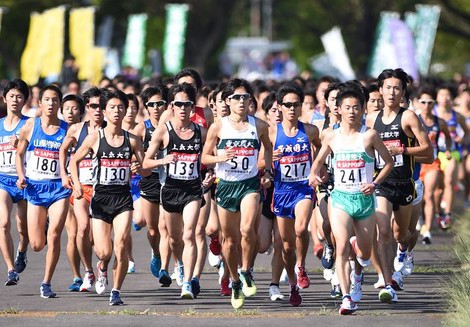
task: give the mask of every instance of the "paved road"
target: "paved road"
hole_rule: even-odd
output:
[[[332,326],[344,326],[352,321],[358,325],[405,326],[440,326],[446,311],[441,284],[447,270],[453,265],[450,255],[452,235],[442,232],[434,235],[432,246],[419,245],[415,252],[416,273],[406,279],[406,290],[399,293],[399,302],[392,305],[379,303],[376,292],[372,285],[376,280],[376,275],[370,272],[365,275],[364,296],[355,317],[341,317],[338,313],[340,301],[329,298],[329,283],[322,279],[319,261],[310,254],[306,264],[313,282],[310,288],[302,291],[303,303],[299,308],[292,308],[287,301],[272,303],[268,296],[270,276],[269,271],[271,256],[264,254],[258,256],[254,275],[259,291],[255,297],[247,299],[244,310],[235,313],[230,304],[230,298],[219,296],[218,273],[208,265],[201,281],[202,292],[196,300],[179,300],[180,289],[174,284],[169,288],[161,288],[149,270],[148,261],[150,253],[144,231],[133,232],[137,273],[127,276],[123,288],[122,297],[126,305],[118,308],[108,306],[108,296],[86,293],[69,293],[67,289],[72,277],[65,254],[65,232],[63,236],[62,254],[52,282],[53,288],[58,294],[57,299],[42,299],[39,295],[39,285],[42,279],[46,252],[36,253],[28,251],[28,266],[21,276],[20,284],[14,287],[0,286],[0,326],[31,326],[40,322],[49,326],[78,326],[99,324],[103,326],[144,325],[157,321],[166,324],[220,326],[223,318],[223,325],[232,326],[251,325],[270,326],[300,325],[310,323]],[[283,284],[282,290],[288,299],[288,286]],[[5,267],[1,259],[0,267],[3,278]]]

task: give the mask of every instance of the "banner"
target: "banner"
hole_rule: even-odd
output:
[[[145,48],[146,26],[148,17],[147,14],[136,14],[130,16],[128,22],[128,26],[124,51],[122,62],[123,66],[130,66],[139,70],[143,67],[145,55]]]
[[[330,31],[326,33],[321,36],[321,40],[325,49],[327,55],[331,64],[338,69],[343,77],[341,80],[343,81],[355,79],[355,74],[351,66],[350,62],[343,39],[341,33],[340,29],[337,27],[333,27]]]
[[[0,8],[0,32],[1,34],[2,19],[3,10],[4,9]]]
[[[171,74],[175,74],[182,69],[184,53],[185,38],[187,23],[187,17],[189,9],[189,5],[185,4],[168,4],[165,6],[166,12],[166,25],[163,46],[164,72]]]
[[[23,51],[20,62],[21,77],[27,84],[32,85],[36,84],[38,82],[40,74],[41,56],[44,32],[42,28],[43,24],[43,14],[33,12],[30,16],[30,21],[29,30],[24,51]]]
[[[417,24],[415,37],[416,51],[416,58],[420,73],[425,76],[428,74],[433,48],[440,15],[440,7],[433,5],[416,5],[417,13]]]
[[[95,28],[94,23],[95,9],[92,7],[87,7],[85,8],[71,9],[69,19],[69,47],[71,54],[76,58],[76,64],[79,68],[78,77],[81,80],[88,80],[92,78],[94,74],[94,36]]]
[[[91,84],[97,86],[100,82],[103,76],[103,70],[106,64],[106,52],[107,52],[106,48],[102,47],[94,47],[92,50],[92,66],[91,64],[92,73],[90,78]]]
[[[42,30],[43,36],[42,44],[40,44],[41,56],[40,76],[54,80],[60,75],[64,54],[64,39],[65,17],[65,6],[60,6],[55,8],[50,9],[43,12]]]
[[[413,35],[410,29],[406,23],[399,19],[392,18],[388,20],[388,27],[391,33],[391,42],[394,48],[397,66],[401,68],[408,74],[417,82],[419,79],[418,67],[416,61],[414,41]]]
[[[377,77],[384,69],[391,68],[397,68],[398,66],[393,45],[390,41],[391,39],[391,32],[388,25],[388,20],[392,18],[399,19],[400,15],[396,12],[382,11],[377,27],[374,44],[371,57],[369,61],[368,70],[368,74],[373,77]]]

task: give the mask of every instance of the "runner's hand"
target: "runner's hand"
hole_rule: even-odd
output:
[[[22,190],[24,190],[27,186],[27,184],[25,178],[20,179],[19,177],[16,183],[17,187]]]
[[[79,185],[74,185],[73,188],[73,194],[75,199],[81,199],[83,196],[83,192],[81,184],[79,182]]]
[[[19,139],[16,135],[12,135],[10,138],[10,144],[11,146],[16,148],[18,144],[19,140]]]

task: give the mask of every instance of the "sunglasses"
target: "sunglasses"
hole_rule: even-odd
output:
[[[299,102],[284,102],[280,105],[282,105],[287,108],[297,108],[301,107],[302,104]]]
[[[173,105],[180,108],[184,107],[185,108],[192,107],[194,103],[191,101],[173,101],[172,104]]]
[[[420,103],[424,105],[432,105],[436,102],[433,100],[419,100]]]
[[[238,94],[233,94],[229,96],[228,95],[228,99],[232,100],[232,99],[236,101],[241,101],[242,99],[245,100],[249,100],[251,96],[247,93],[236,93]]]
[[[147,105],[145,106],[154,108],[158,107],[161,107],[165,105],[166,103],[166,101],[165,100],[162,100],[158,101],[150,101],[145,104]]]
[[[88,107],[95,110],[101,107],[100,106],[100,105],[95,103],[92,103],[88,104]]]

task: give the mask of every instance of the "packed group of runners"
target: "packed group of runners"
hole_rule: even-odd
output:
[[[39,252],[47,245],[44,277],[40,285],[40,297],[56,298],[51,282],[59,258],[61,234],[65,226],[68,237],[67,254],[73,278],[69,291],[105,293],[108,287],[108,273],[113,272],[109,305],[122,305],[121,292],[126,275],[135,271],[131,231],[145,228],[152,255],[149,259],[150,271],[164,288],[175,281],[181,288],[181,299],[195,299],[202,290],[200,280],[206,260],[219,270],[220,295],[231,296],[232,307],[242,308],[246,299],[257,293],[254,272],[257,253],[272,252],[272,278],[268,294],[272,301],[283,300],[280,283],[285,280],[290,286],[289,303],[298,307],[302,301],[301,290],[310,286],[306,262],[311,237],[315,255],[321,260],[324,278],[331,283],[331,298],[342,299],[340,314],[352,314],[361,300],[364,268],[372,265],[377,274],[378,299],[388,303],[398,302],[397,291],[404,289],[404,278],[412,273],[414,262],[413,250],[417,242],[432,243],[431,228],[450,228],[456,189],[463,188],[467,206],[470,189],[470,161],[469,157],[470,91],[468,87],[459,87],[457,102],[454,86],[441,83],[423,83],[418,87],[402,69],[385,69],[376,79],[341,83],[328,76],[315,80],[294,79],[286,82],[250,82],[237,78],[204,84],[198,72],[187,67],[170,79],[138,83],[104,79],[101,85],[80,93],[80,83],[72,82],[62,88],[56,84],[31,88],[21,79],[10,80],[2,90],[7,113],[0,121],[0,246],[8,272],[5,286],[17,285],[27,265],[27,247]],[[19,241],[15,256],[10,217],[15,203]]]

